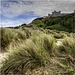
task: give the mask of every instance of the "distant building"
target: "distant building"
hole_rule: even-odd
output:
[[[49,16],[45,16],[42,18],[49,18]]]
[[[44,18],[56,17],[60,16],[64,16],[70,13],[61,13],[61,11],[57,11],[59,12],[55,11],[53,12],[51,13],[53,14],[48,14],[48,16],[44,16]]]

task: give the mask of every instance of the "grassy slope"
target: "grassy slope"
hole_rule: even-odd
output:
[[[7,51],[7,54],[8,58],[3,61],[3,66],[1,68],[1,73],[4,75],[6,73],[22,74],[27,73],[27,74],[30,73],[32,75],[48,75],[46,74],[53,75],[60,75],[58,74],[63,75],[66,73],[67,74],[73,75],[74,74],[75,66],[75,41],[74,37],[75,38],[74,34],[71,34],[67,32],[62,32],[54,30],[45,30],[41,28],[37,28],[33,27],[32,28],[22,27],[17,28],[19,29],[11,28],[3,28],[1,29],[2,33],[1,37],[0,37],[2,40],[1,42],[2,46],[1,44],[2,49],[4,47],[5,51]],[[62,44],[57,43],[58,41],[62,43]],[[10,29],[10,33],[9,31]],[[14,33],[14,37],[13,35]],[[9,36],[10,35],[12,36]]]
[[[70,14],[62,17],[61,16],[59,17],[55,17],[47,18],[43,19],[45,18],[38,18],[34,20],[33,20],[31,24],[34,24],[35,26],[42,27],[48,29],[56,30],[63,31],[72,32],[73,25],[74,13]],[[56,26],[57,26],[57,27],[56,28]],[[61,28],[61,29],[60,30],[60,28]]]

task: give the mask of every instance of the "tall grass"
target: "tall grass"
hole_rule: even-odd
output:
[[[32,38],[32,39],[34,43],[38,43],[39,44],[39,48],[40,47],[44,50],[45,50],[50,54],[54,53],[56,46],[55,42],[57,41],[54,39],[55,38],[50,35],[46,34],[43,34],[39,36],[34,36],[34,38]]]
[[[13,72],[13,73],[17,72],[18,73],[26,73],[24,72],[28,69],[33,69],[37,67],[45,66],[49,61],[50,57],[50,53],[55,50],[55,40],[52,36],[45,34],[41,34],[43,35],[35,36],[31,37],[31,39],[27,39],[27,40],[20,43],[19,43],[13,47],[11,46],[10,46],[8,54],[8,58],[4,61],[3,60],[3,65],[1,69],[2,74]]]
[[[66,32],[61,32],[54,30],[55,31],[51,30],[47,30],[46,28],[46,30],[38,28],[32,27],[34,28],[20,27],[18,29],[8,28],[2,28],[1,30],[1,34],[2,32],[0,39],[1,37],[1,47],[7,51],[7,56],[3,62],[2,62],[3,64],[1,68],[1,74],[4,75],[6,74],[9,75],[13,73],[14,75],[16,74],[20,75],[25,74],[28,69],[33,71],[38,69],[41,68],[43,69],[47,68],[48,70],[52,70],[53,74],[56,74],[56,69],[58,73],[59,68],[60,70],[59,72],[63,71],[62,67],[67,66],[67,70],[66,71],[71,68],[75,69],[74,68],[71,64],[68,63],[67,59],[71,57],[75,58],[75,41],[74,37],[75,38],[74,34],[64,33]],[[61,44],[59,43],[61,45],[57,45],[57,48],[56,46],[56,40],[61,42]],[[62,57],[60,57],[58,56],[62,56]],[[64,56],[65,54],[65,57],[63,57]],[[60,68],[58,67],[61,66]],[[48,65],[48,69],[47,67]],[[35,73],[33,74],[35,75]],[[58,62],[60,63],[57,63]]]
[[[62,41],[62,46],[59,47],[60,51],[65,53],[68,54],[73,55],[71,56],[75,57],[75,38],[73,38],[72,36],[70,37],[63,38],[65,39]]]
[[[9,29],[3,28],[1,28],[1,38],[0,36],[1,42],[1,47],[3,48],[7,47],[7,46],[12,40],[13,42],[13,38],[14,39],[16,35],[15,36],[14,32]]]
[[[2,50],[6,50],[4,49],[7,48],[9,45],[10,44],[15,41],[19,41],[23,40],[27,38],[29,38],[30,34],[25,31],[24,31],[20,29],[16,29],[4,28],[0,28],[1,30],[1,38],[0,36],[1,42],[1,46]]]

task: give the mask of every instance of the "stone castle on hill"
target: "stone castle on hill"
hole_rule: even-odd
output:
[[[44,16],[44,18],[56,17],[60,16],[64,16],[70,13],[61,13],[61,11],[57,11],[59,12],[55,11],[53,12],[51,13],[53,14],[48,14],[48,16]]]

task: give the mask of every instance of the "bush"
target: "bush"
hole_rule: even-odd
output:
[[[36,21],[32,21],[32,25],[33,24],[38,27],[45,27],[45,24],[40,20],[34,20]]]
[[[41,25],[41,27],[54,30],[55,29],[60,31],[64,31],[71,32],[73,31],[73,25],[74,21],[73,23],[74,15],[74,13],[70,13],[72,14],[69,14],[65,16],[54,17],[46,18],[40,18],[42,19],[36,18],[38,19],[33,20],[31,24],[33,24],[40,27]],[[55,25],[56,25],[56,26],[55,27]],[[59,27],[59,25],[60,25],[60,26]]]
[[[56,30],[61,31],[65,31],[69,32],[69,30],[61,25],[57,24],[56,25],[48,26],[47,25],[47,29]]]

